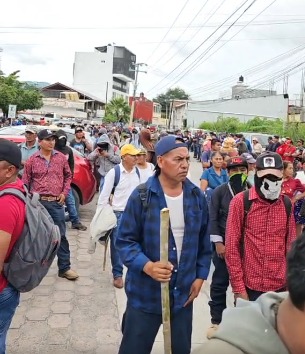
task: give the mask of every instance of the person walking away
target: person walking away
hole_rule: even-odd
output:
[[[142,146],[147,152],[147,162],[151,163],[155,165],[156,165],[156,161],[155,150],[154,145],[151,139],[151,133],[149,129],[143,129],[140,131],[139,140]]]
[[[206,193],[207,199],[209,204],[209,202],[212,194],[216,187],[224,183],[228,183],[228,176],[227,172],[223,167],[224,162],[224,158],[220,152],[213,152],[211,155],[211,159],[212,167],[209,168],[203,171],[200,181],[200,187],[202,191]]]
[[[121,160],[120,152],[119,148],[111,143],[109,138],[107,134],[103,134],[99,139],[97,143],[97,148],[93,152],[88,155],[87,159],[95,164],[99,166],[98,171],[101,177],[100,180],[100,191],[102,190],[105,178],[108,172],[116,165],[120,164]]]
[[[67,145],[67,136],[64,130],[58,130],[56,133],[57,138],[55,142],[55,150],[62,153],[66,158],[68,162],[72,175],[73,177],[74,171],[74,158],[72,149]],[[76,229],[82,231],[86,231],[87,227],[81,223],[75,201],[72,188],[71,187],[65,200],[65,204],[67,209],[72,226],[72,229]]]
[[[305,280],[304,272],[305,266],[305,234],[294,242],[291,249],[288,254],[287,263],[286,280],[288,291],[279,294],[271,292],[263,295],[255,302],[249,302],[242,300],[237,300],[237,307],[224,310],[223,320],[213,338],[196,349],[192,354],[213,354],[217,353],[236,354],[275,354],[300,354],[305,353],[304,329],[305,327],[305,290],[304,286]]]
[[[9,284],[3,273],[4,263],[8,262],[10,255],[15,244],[21,235],[25,224],[25,203],[15,196],[11,195],[4,195],[0,197],[0,353],[5,354],[6,350],[6,341],[7,333],[19,302],[20,295],[18,291]],[[21,165],[22,158],[20,149],[16,144],[8,140],[0,139],[0,191],[11,188],[16,189],[20,191],[25,192],[22,181],[18,177],[18,172]]]
[[[247,181],[248,163],[244,157],[234,157],[228,161],[227,166],[229,178],[229,182],[221,185],[216,188],[212,195],[209,209],[210,217],[210,238],[213,250],[213,256],[212,260],[215,268],[212,277],[210,288],[210,300],[209,302],[211,318],[211,325],[207,332],[207,338],[210,339],[220,324],[222,319],[222,314],[226,307],[226,295],[229,284],[229,275],[225,260],[226,256],[225,235],[226,225],[230,202],[235,195],[249,188]]]
[[[291,200],[293,207],[294,215],[296,226],[296,233],[297,237],[301,235],[303,227],[305,224],[305,217],[300,215],[300,211],[305,197],[305,186],[301,183],[299,179],[294,178],[294,171],[293,164],[284,160],[283,166],[284,165],[283,179],[282,190],[282,194],[287,196]]]
[[[37,131],[38,133],[37,127],[33,125],[30,125],[25,127],[25,135],[26,141],[20,145],[21,152],[22,156],[22,160],[21,165],[22,165],[22,169],[20,169],[19,174],[21,177],[23,174],[23,167],[28,159],[36,152],[38,151],[39,147],[37,140]]]
[[[54,150],[56,134],[47,128],[38,132],[38,138],[40,149],[26,162],[23,177],[23,181],[30,193],[36,192],[40,195],[40,202],[48,211],[54,222],[59,228],[61,236],[61,243],[57,253],[58,259],[58,276],[70,280],[74,280],[78,278],[78,274],[71,269],[69,243],[66,237],[66,228],[64,208],[64,203],[69,191],[72,178],[72,174],[65,156],[61,153]]]
[[[70,146],[79,152],[84,156],[88,153],[92,151],[93,148],[91,143],[85,138],[85,134],[84,129],[82,126],[77,126],[75,129],[75,138],[70,142]]]
[[[115,245],[118,233],[118,229],[120,225],[123,212],[126,206],[128,198],[132,192],[140,183],[140,173],[136,166],[137,160],[137,156],[140,151],[130,144],[126,144],[121,149],[121,162],[118,166],[119,170],[119,180],[117,185],[115,187],[115,178],[116,172],[114,167],[105,175],[104,185],[98,200],[98,206],[103,207],[110,203],[117,218],[117,226],[113,231],[111,235],[111,241],[110,246],[113,281],[114,288],[123,288],[123,265]],[[110,202],[112,193],[112,201]]]
[[[137,166],[139,170],[140,174],[140,179],[141,183],[145,183],[148,179],[150,177],[154,174],[154,171],[155,167],[152,163],[148,162],[147,161],[147,153],[145,149],[141,149],[138,155],[137,156]]]
[[[211,142],[211,149],[203,152],[201,158],[202,165],[203,169],[206,169],[212,167],[211,156],[214,152],[219,152],[221,149],[221,144],[220,140],[216,139],[212,139]]]
[[[208,210],[206,200],[200,189],[187,179],[190,158],[187,146],[182,139],[175,136],[167,136],[158,142],[155,149],[157,157],[156,174],[146,182],[146,202],[142,197],[138,188],[131,194],[121,220],[116,246],[127,269],[126,282],[127,305],[122,324],[123,336],[118,354],[150,354],[159,328],[162,323],[161,292],[161,282],[169,282],[171,319],[172,354],[189,354],[191,349],[193,302],[200,292],[201,288],[209,273],[211,254],[211,250],[208,232]],[[169,208],[170,218],[169,245],[169,263],[160,262],[160,209]]]
[[[252,148],[253,153],[257,155],[257,156],[259,155],[263,152],[263,148],[262,145],[261,145],[256,137],[253,137],[252,141],[253,143],[253,150]]]
[[[278,148],[277,148],[276,152],[282,157],[283,161],[287,161],[293,163],[295,158],[294,155],[296,151],[296,147],[294,145],[293,147],[293,142],[290,138],[286,138],[286,139],[285,143]]]
[[[231,285],[235,298],[241,298],[247,300],[254,301],[262,294],[269,291],[284,291],[286,286],[285,275],[287,253],[296,237],[296,230],[294,217],[289,199],[281,195],[281,190],[283,175],[283,163],[281,158],[277,153],[267,152],[258,156],[256,163],[255,185],[247,192],[237,194],[231,201],[226,227],[226,259]]]

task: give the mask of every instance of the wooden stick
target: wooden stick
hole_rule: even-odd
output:
[[[162,313],[163,332],[164,342],[164,354],[172,354],[171,345],[171,334],[170,311],[169,283],[170,282],[162,283],[161,284]],[[165,208],[161,210],[160,215],[160,261],[168,262],[168,254],[169,232],[169,209]]]

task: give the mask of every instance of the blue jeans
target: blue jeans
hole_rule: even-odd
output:
[[[101,176],[100,181],[100,187],[99,192],[101,192],[104,184],[105,176]]]
[[[59,273],[64,273],[70,269],[70,254],[69,245],[68,241],[66,237],[66,227],[65,218],[64,207],[59,204],[59,203],[55,201],[53,202],[41,201],[41,204],[45,207],[52,218],[54,222],[54,224],[58,226],[60,231],[61,237],[61,241],[60,246],[57,253],[58,259],[58,265]]]
[[[80,222],[78,213],[76,209],[75,203],[75,199],[71,188],[65,200],[65,202],[71,223],[73,224],[77,224]]]
[[[219,257],[215,251],[213,257],[213,263],[215,267],[210,288],[210,296],[211,300],[209,302],[211,318],[211,324],[220,324],[222,320],[222,314],[226,307],[226,300],[227,294],[226,296],[227,289],[229,285],[229,276],[225,260]]]
[[[17,307],[19,303],[20,293],[16,289],[9,285],[0,293],[0,354],[5,354],[6,344],[6,336]]]
[[[127,304],[127,307],[123,317],[122,328],[123,337],[120,345],[119,354],[129,354],[133,353],[142,354],[150,354],[157,334],[160,326],[162,323],[162,315],[147,313],[133,308]],[[191,350],[192,320],[193,318],[193,306],[191,303],[190,305],[172,314],[171,315],[171,330],[172,350],[172,354],[189,354]]]
[[[110,245],[111,259],[113,278],[115,279],[119,277],[122,277],[123,273],[123,264],[120,258],[119,251],[117,250],[115,245],[118,234],[118,229],[120,225],[123,212],[120,211],[116,211],[114,212],[117,218],[117,225],[114,229],[110,237],[111,241]]]

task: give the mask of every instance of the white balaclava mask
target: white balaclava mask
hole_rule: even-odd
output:
[[[258,178],[260,186],[260,191],[266,200],[274,200],[278,199],[281,193],[282,182],[283,182],[281,178],[281,180],[273,178],[275,177],[273,176],[268,175],[261,178]]]

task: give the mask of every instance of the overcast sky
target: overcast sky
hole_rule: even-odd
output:
[[[55,0],[48,2],[37,0],[11,0],[1,2],[0,46],[3,50],[1,68],[7,74],[19,69],[21,80],[46,81],[52,83],[59,81],[71,86],[73,79],[72,74],[75,51],[93,51],[94,47],[113,43],[124,46],[137,55],[137,62],[148,63],[147,74],[140,74],[138,92],[143,91],[149,99],[171,87],[180,86],[190,93],[193,99],[208,99],[228,96],[232,85],[236,82],[240,75],[244,75],[246,83],[254,87],[268,89],[272,87],[283,93],[283,71],[289,70],[288,90],[292,99],[301,92],[301,71],[305,56],[305,0],[257,0],[254,4],[223,37],[219,38],[254,0],[135,0],[131,1],[119,0],[113,1],[89,0],[78,2]],[[243,2],[247,3],[227,21],[226,25],[217,30],[218,26],[229,18]],[[263,65],[258,65],[285,53],[280,58]],[[221,81],[218,85],[211,85]],[[254,19],[262,11],[261,15]],[[263,11],[270,4],[269,8]]]

